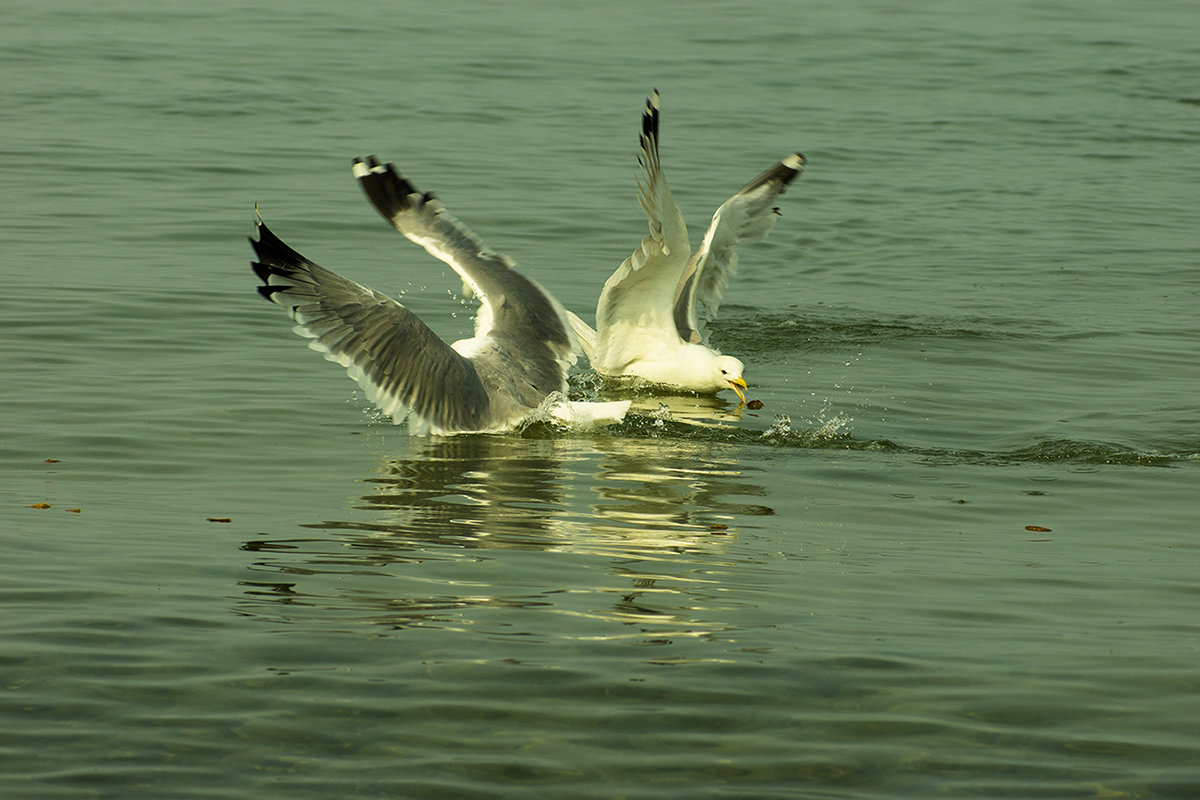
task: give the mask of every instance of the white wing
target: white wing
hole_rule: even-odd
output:
[[[682,274],[688,262],[689,248],[687,232],[683,216],[674,202],[659,159],[659,96],[656,90],[647,102],[643,115],[639,160],[642,170],[638,183],[640,203],[648,218],[650,231],[641,244],[617,269],[606,282],[598,302],[597,318],[596,367],[602,370],[617,370],[631,359],[643,355],[646,343],[653,340],[678,342],[672,308]],[[637,352],[626,352],[627,345],[636,341],[642,343]]]
[[[787,187],[803,170],[804,156],[798,152],[785,158],[750,182],[716,210],[700,246],[687,265],[678,285],[678,292],[673,299],[674,319],[680,337],[685,341],[701,342],[704,325],[715,317],[730,277],[736,274],[738,261],[737,245],[762,240],[769,232],[780,214],[773,204]]]

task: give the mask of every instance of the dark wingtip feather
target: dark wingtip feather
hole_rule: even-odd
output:
[[[370,202],[387,221],[392,222],[398,214],[432,198],[428,193],[423,194],[409,181],[397,171],[392,163],[382,164],[373,156],[367,156],[366,159],[353,159],[353,173]],[[414,195],[422,199],[416,201],[411,199]]]
[[[277,237],[256,214],[256,228],[259,239],[248,238],[257,258],[249,264],[262,285],[256,287],[257,292],[266,299],[282,305],[289,304],[274,296],[278,292],[284,292],[295,287],[288,281],[294,281],[297,275],[307,269],[317,266]],[[272,283],[272,279],[280,280],[284,282]]]
[[[797,151],[781,160],[777,168],[781,173],[780,178],[785,184],[789,183],[799,175],[804,169],[806,163],[806,159],[804,155]]]
[[[281,285],[263,285],[256,287],[259,294],[268,300],[274,302],[273,293],[284,290],[292,287]],[[254,264],[255,270],[263,281],[267,280],[267,276],[257,270],[262,264]],[[271,274],[268,271],[267,275]]]
[[[646,145],[647,140],[653,140],[656,144],[659,133],[659,93],[655,88],[646,102],[642,117],[642,130],[639,142],[642,146]]]
[[[259,217],[256,221],[256,230],[259,240],[249,239],[259,261],[269,266],[285,264],[307,263],[307,259],[276,236]]]
[[[258,279],[266,283],[272,273],[271,268],[260,262],[256,261],[252,261],[251,266]],[[259,287],[261,292],[261,287]]]
[[[769,183],[778,183],[780,193],[797,177],[803,172],[805,161],[804,156],[797,152],[784,158],[745,185],[740,193],[748,192]]]

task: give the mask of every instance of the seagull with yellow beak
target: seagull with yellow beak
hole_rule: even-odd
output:
[[[719,353],[704,341],[705,324],[715,317],[729,279],[737,270],[737,245],[764,239],[779,215],[773,203],[803,170],[804,158],[799,152],[788,156],[754,179],[717,209],[696,252],[691,254],[685,220],[673,200],[659,158],[659,96],[656,90],[646,103],[640,137],[639,201],[648,218],[650,231],[641,244],[607,280],[598,301],[595,330],[568,311],[569,320],[594,369],[604,377],[635,376],[655,384],[705,393],[731,389],[745,402],[744,363],[737,358]]]

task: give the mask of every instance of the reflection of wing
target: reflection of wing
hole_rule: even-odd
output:
[[[250,240],[258,260],[251,265],[264,284],[257,289],[264,297],[286,307],[297,324],[297,332],[311,339],[310,346],[345,367],[350,376],[362,386],[370,401],[399,422],[410,407],[418,418],[440,430],[476,430],[487,426],[489,399],[473,364],[448,345],[402,304],[312,263],[275,236],[261,220],[257,220],[258,241]]]
[[[659,95],[655,92],[648,101],[643,116],[639,161],[643,171],[639,181],[639,200],[648,218],[650,231],[641,244],[617,269],[605,283],[597,307],[598,354],[608,367],[616,367],[629,360],[627,356],[643,355],[647,340],[664,340],[674,344],[678,339],[671,311],[681,276],[688,260],[689,248],[686,227],[681,213],[674,202],[659,159]],[[640,340],[643,344],[637,353],[625,354],[620,344]]]
[[[404,235],[453,268],[463,279],[465,288],[479,299],[481,307],[476,319],[475,336],[511,340],[520,348],[551,353],[564,370],[574,362],[573,347],[562,307],[533,281],[516,272],[510,259],[489,249],[483,241],[447,212],[441,202],[428,193],[421,193],[390,164],[381,165],[372,156],[364,160],[354,159],[353,171],[368,198],[385,219]]]
[[[768,234],[778,217],[778,209],[772,205],[803,169],[804,156],[796,153],[785,158],[750,182],[716,210],[700,247],[689,262],[678,285],[679,289],[674,301],[674,323],[683,341],[701,342],[704,325],[715,317],[729,279],[736,273],[738,264],[737,245],[761,240]]]

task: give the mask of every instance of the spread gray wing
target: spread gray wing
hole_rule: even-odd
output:
[[[715,317],[730,277],[736,273],[738,264],[737,245],[760,241],[769,233],[780,213],[773,203],[803,170],[805,160],[802,154],[794,153],[759,175],[723,204],[715,212],[701,244],[683,272],[676,294],[673,313],[677,330],[684,341],[701,342],[704,325]]]
[[[385,413],[401,421],[407,408],[433,428],[446,431],[486,429],[490,418],[489,399],[473,364],[441,339],[413,313],[398,302],[314,264],[280,240],[260,219],[257,223],[258,240],[250,240],[258,260],[251,266],[264,284],[256,288],[264,297],[289,309],[299,334],[311,339],[310,346],[345,367],[349,375],[362,386],[369,400]]]

